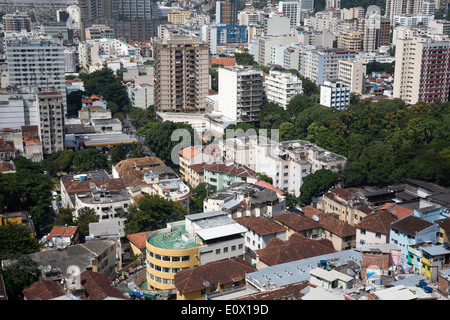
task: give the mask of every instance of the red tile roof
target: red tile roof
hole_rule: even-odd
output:
[[[272,238],[267,244],[266,248],[257,250],[256,252],[259,258],[259,260],[270,266],[293,261],[336,252],[336,250],[318,241],[312,240],[297,233],[293,233],[290,237],[288,241],[285,242],[278,238]]]
[[[84,287],[87,300],[102,300],[108,297],[112,297],[125,299],[125,298],[119,289],[111,286],[111,282],[106,275],[96,272],[86,270],[80,275],[81,281],[81,285]]]
[[[234,218],[235,221],[260,235],[266,235],[278,233],[286,231],[286,228],[277,223],[262,217],[256,217],[246,216],[244,217]]]
[[[284,193],[284,192],[275,187],[269,183],[266,182],[262,180],[259,180],[256,184],[258,185],[274,191],[278,193],[279,194],[283,195]]]
[[[296,232],[302,233],[300,232],[313,229],[322,228],[320,224],[312,219],[300,214],[292,212],[284,212],[275,216],[275,220],[292,229]]]
[[[204,166],[204,170],[207,170],[220,173],[224,173],[228,175],[235,175],[241,177],[245,177],[256,176],[256,172],[244,165],[238,164],[233,162],[229,162],[227,163],[219,163],[207,164]]]
[[[22,291],[26,300],[48,300],[62,296],[66,294],[60,284],[56,282],[48,280],[39,280],[33,284]]]
[[[229,66],[235,66],[236,64],[236,59],[234,58],[213,58],[211,59],[209,64],[210,66],[214,64],[218,65]]]
[[[356,228],[347,223],[344,222],[333,216],[333,214],[323,212],[311,206],[303,207],[301,209],[307,217],[313,219],[314,215],[318,217],[318,222],[322,228],[342,238],[356,235]]]
[[[240,258],[235,258],[231,259],[210,262],[204,265],[182,270],[175,274],[174,280],[176,289],[182,293],[197,291],[205,288],[204,281],[207,281],[211,284],[224,284],[244,280],[246,273],[254,272],[257,269]]]
[[[387,235],[390,231],[390,224],[398,219],[397,217],[387,210],[380,210],[370,214],[365,217],[362,221],[355,225],[355,228],[363,229],[383,234]]]
[[[56,236],[56,235],[60,235],[62,237],[73,237],[76,233],[78,231],[78,227],[76,226],[54,226],[51,231],[49,235],[46,237],[47,241]]]

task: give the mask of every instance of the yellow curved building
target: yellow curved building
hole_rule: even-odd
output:
[[[174,280],[175,274],[183,269],[194,267],[199,265],[199,248],[201,244],[189,240],[186,235],[185,224],[184,220],[179,222],[171,223],[169,227],[164,229],[159,230],[152,233],[147,237],[146,248],[146,257],[147,263],[146,267],[147,273],[147,284],[149,289],[156,290],[166,290],[175,289]]]

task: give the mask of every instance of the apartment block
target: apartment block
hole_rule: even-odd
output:
[[[85,29],[85,39],[88,40],[100,39],[104,38],[109,39],[115,39],[114,31],[111,27],[103,25],[93,25]]]
[[[366,65],[358,60],[355,59],[351,60],[340,60],[339,63],[338,79],[342,81],[343,85],[350,87],[351,92],[354,92],[358,94],[362,94],[365,86]]]
[[[298,14],[299,10],[298,11],[299,2],[293,1],[280,1],[278,5],[279,5],[278,10],[279,12],[284,13],[282,14],[290,19],[290,27],[293,28],[297,27],[300,23]]]
[[[228,0],[226,1],[217,1],[216,4],[216,23],[220,24],[224,24],[230,26],[237,26],[238,24],[238,1],[236,0]]]
[[[49,40],[45,40],[23,37],[25,38],[10,38],[6,40],[6,53],[8,64],[9,81],[11,86],[31,86],[43,91],[54,91],[58,92],[62,95],[64,115],[67,114],[64,51],[62,44]]]
[[[302,94],[302,83],[300,79],[296,76],[289,73],[285,73],[271,70],[269,76],[266,76],[265,80],[266,90],[266,95],[268,100],[280,104],[285,110],[287,106],[292,97],[298,94]]]
[[[189,11],[174,10],[168,13],[168,22],[174,24],[184,24],[186,19],[189,19],[191,15],[191,12]]]
[[[364,15],[364,8],[362,7],[354,7],[350,8],[343,8],[340,10],[341,18],[341,19],[346,20],[350,20],[356,18],[363,17]]]
[[[173,38],[155,40],[154,46],[155,72],[154,95],[155,109],[158,111],[196,112],[205,110],[205,101],[209,91],[209,47],[207,43],[201,43],[197,37],[175,37]]]
[[[254,25],[258,24],[258,15],[256,12],[252,11],[242,11],[238,13],[238,21],[239,25],[244,25],[248,26],[250,25]]]
[[[413,14],[433,14],[436,9],[436,5],[435,1],[419,0],[387,0],[386,3],[385,17],[392,22],[394,21],[394,17],[398,15]]]
[[[274,36],[289,35],[291,27],[291,21],[289,17],[279,13],[271,13],[268,17],[264,18],[263,27],[264,25],[264,36]]]
[[[357,52],[361,51],[362,47],[362,39],[361,32],[356,30],[345,30],[338,36],[337,43],[338,48],[341,48],[354,51]]]
[[[39,137],[42,143],[44,156],[48,156],[52,153],[63,150],[65,146],[64,135],[64,103],[62,94],[58,92],[42,92],[37,94],[39,123],[38,121]]]
[[[362,50],[366,52],[372,52],[376,51],[379,47],[389,45],[390,43],[390,27],[391,23],[390,20],[380,16],[379,14],[371,14],[373,15],[368,15],[364,18],[359,18],[355,20],[354,24],[354,28],[361,33],[362,41]]]
[[[16,12],[14,13],[3,14],[2,18],[4,26],[4,31],[9,32],[20,32],[24,30],[30,33],[32,24],[31,23],[31,19],[27,12],[23,13]]]
[[[400,98],[408,104],[414,104],[420,101],[428,103],[437,100],[444,102],[449,100],[450,84],[450,41],[445,37],[427,37],[423,36],[410,39],[398,39],[396,49],[396,65],[394,79],[394,84],[393,97]]]
[[[419,27],[426,28],[428,27],[430,22],[434,20],[434,15],[416,14],[411,14],[409,15],[398,15],[394,16],[393,23],[396,26],[402,26]]]
[[[437,31],[435,32],[438,34],[450,35],[450,21],[444,20],[430,20],[428,24],[428,27],[433,29]]]
[[[255,70],[250,67],[240,66],[219,68],[219,96],[218,111],[228,118],[232,119],[238,123],[243,122],[255,123],[259,121],[260,109],[264,99],[263,82],[263,72],[260,70]]]

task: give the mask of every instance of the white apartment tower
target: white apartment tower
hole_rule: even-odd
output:
[[[58,92],[42,92],[37,94],[38,109],[37,107],[38,115],[38,125],[39,135],[43,148],[43,153],[48,156],[50,154],[64,149],[64,113],[63,96]]]
[[[242,66],[231,67],[219,68],[219,77],[218,110],[225,116],[239,123],[244,122],[254,123],[259,121],[260,109],[263,102],[264,95],[263,88],[263,72]]]
[[[65,74],[64,50],[62,44],[49,40],[31,39],[25,37],[20,39],[12,38],[6,40],[6,54],[8,62],[8,69],[10,85],[19,87],[24,86],[32,86],[37,88],[41,91],[56,91],[61,93],[64,109],[64,116],[67,112]]]
[[[342,81],[325,81],[323,85],[320,88],[320,104],[331,108],[340,109],[344,108],[350,104],[350,87],[343,84]]]
[[[280,104],[285,110],[287,106],[292,97],[298,94],[302,94],[302,82],[298,78],[298,77],[289,73],[285,73],[277,71],[270,71],[270,75],[265,77],[266,90],[266,95],[268,100]]]
[[[298,10],[299,2],[293,1],[280,1],[278,11],[283,13],[283,15],[284,15],[290,19],[290,27],[293,28],[300,24],[299,16],[298,14]]]
[[[354,59],[349,60],[339,60],[339,66],[338,79],[342,81],[343,85],[351,88],[351,92],[354,92],[358,94],[362,94],[364,89],[366,69],[366,65],[360,61]]]

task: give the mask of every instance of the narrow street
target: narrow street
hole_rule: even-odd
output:
[[[123,131],[132,136],[136,138],[141,145],[143,146],[144,150],[146,156],[156,156],[150,149],[145,141],[145,139],[137,134],[137,129],[132,122],[127,119],[123,119],[122,121],[123,127]]]

